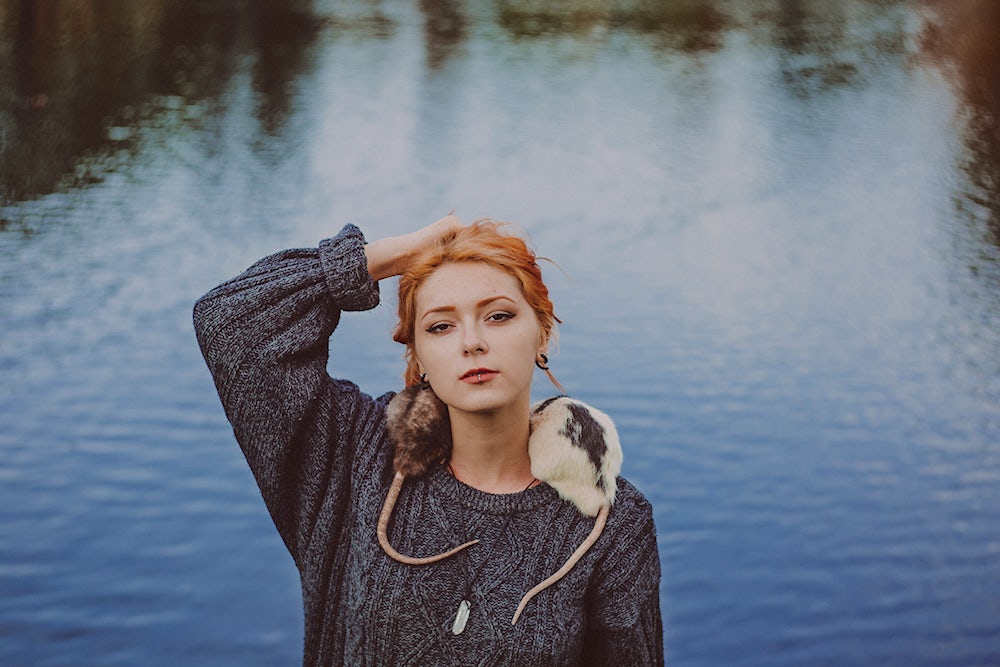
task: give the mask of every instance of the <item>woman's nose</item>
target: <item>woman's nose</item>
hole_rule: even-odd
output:
[[[463,340],[463,350],[464,354],[469,355],[478,353],[480,354],[485,353],[489,348],[477,326],[471,326],[466,328]]]

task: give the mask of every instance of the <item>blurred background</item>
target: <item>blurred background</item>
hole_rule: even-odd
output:
[[[273,250],[315,244],[353,221],[371,238],[406,232],[454,209],[466,220],[487,216],[516,222],[561,269],[545,266],[563,328],[551,366],[570,392],[614,416],[625,447],[624,472],[654,503],[663,573],[661,594],[667,662],[676,665],[1000,665],[1000,4],[992,0],[412,0],[408,1],[0,0],[0,665],[293,665],[301,661],[302,620],[298,579],[233,438],[194,340],[189,312],[197,296]],[[331,371],[376,395],[400,387],[401,350],[392,340],[394,286],[386,284],[381,309],[346,317],[332,343]]]

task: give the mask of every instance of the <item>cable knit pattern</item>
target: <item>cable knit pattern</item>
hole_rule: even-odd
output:
[[[376,523],[394,473],[384,411],[392,393],[372,399],[351,383],[327,375],[328,343],[343,311],[364,310],[378,305],[378,287],[368,274],[360,230],[350,225],[315,249],[289,250],[267,257],[202,297],[195,306],[195,331],[226,412],[274,522],[300,573],[305,617],[304,665],[516,665],[546,667],[561,665],[662,665],[662,632],[658,592],[660,569],[651,508],[645,498],[623,478],[603,536],[567,576],[532,600],[515,626],[509,622],[523,593],[559,568],[586,537],[595,523],[545,484],[510,496],[488,494],[459,483],[440,467],[405,484],[388,530],[392,545],[412,556],[435,554],[475,537],[480,543],[453,557],[427,566],[404,565],[389,558],[377,544]],[[464,633],[452,635],[451,624],[468,583],[472,579],[471,615]]]

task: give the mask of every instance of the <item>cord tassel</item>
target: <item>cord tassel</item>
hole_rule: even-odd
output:
[[[610,509],[610,505],[603,505],[599,512],[594,525],[588,537],[584,540],[560,569],[527,592],[521,600],[512,619],[511,624],[515,624],[531,599],[536,595],[557,582],[569,572],[601,535],[607,521]]]
[[[425,557],[413,557],[404,555],[395,550],[389,542],[387,535],[387,527],[394,507],[402,488],[404,476],[398,471],[395,475],[385,500],[383,506],[377,526],[377,535],[380,545],[385,553],[398,562],[411,565],[424,565],[434,563],[445,559],[470,546],[477,544],[479,540],[473,540],[461,545],[441,554]]]

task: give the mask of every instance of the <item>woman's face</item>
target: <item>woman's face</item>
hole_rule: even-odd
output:
[[[530,389],[536,356],[545,349],[545,340],[537,316],[524,297],[516,279],[505,271],[485,264],[462,262],[443,265],[432,273],[417,290],[414,346],[418,365],[439,398],[452,409],[473,413],[485,413],[521,404],[526,408],[530,402]]]

